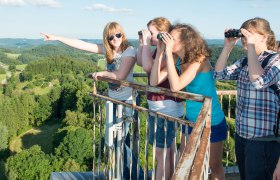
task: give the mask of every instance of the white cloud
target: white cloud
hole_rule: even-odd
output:
[[[10,6],[24,6],[29,5],[43,7],[48,7],[55,8],[60,7],[60,3],[56,0],[0,0],[0,7],[1,5]]]
[[[22,0],[0,0],[0,5],[11,6],[24,6],[25,4],[26,3]]]
[[[60,3],[56,0],[25,0],[25,1],[34,6],[44,6],[54,8],[60,7]]]
[[[105,4],[93,4],[93,5],[85,7],[84,9],[87,10],[97,11],[101,11],[113,13],[131,13],[134,11],[131,9],[125,9],[127,8],[118,9],[104,5]]]

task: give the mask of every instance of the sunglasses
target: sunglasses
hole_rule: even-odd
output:
[[[118,34],[112,35],[107,37],[107,40],[112,41],[114,38],[114,36],[118,38],[121,38],[122,36],[122,34],[120,33],[116,33]]]

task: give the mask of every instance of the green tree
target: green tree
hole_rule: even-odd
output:
[[[22,106],[18,107],[23,109],[21,113],[19,115],[23,121],[27,121],[29,125],[35,125],[35,120],[34,113],[36,106],[36,104],[35,97],[36,96],[24,93],[20,96],[21,105]]]
[[[31,72],[21,72],[19,76],[19,78],[21,82],[28,81],[32,81],[33,80],[33,76]]]
[[[6,180],[7,179],[5,175],[5,165],[4,161],[0,159],[0,179],[2,180]]]
[[[60,105],[61,101],[60,103],[61,93],[61,88],[60,86],[58,87],[53,87],[48,95],[51,102],[52,112],[52,117],[55,118],[60,118]]]
[[[41,146],[35,145],[30,148],[10,157],[7,159],[6,168],[6,174],[9,180],[10,179],[26,180],[43,179],[49,179],[49,177],[53,169],[52,168],[50,162],[49,157],[43,153],[40,147]]]
[[[79,172],[86,171],[86,170],[85,166],[82,166],[74,160],[72,159],[68,159],[63,166],[63,171],[66,172]]]
[[[20,64],[20,62],[14,59],[10,58],[6,55],[6,52],[1,52],[0,50],[0,62],[4,63],[5,64],[9,65],[14,64],[12,65],[16,64]],[[11,53],[10,51],[9,53]]]
[[[8,130],[6,126],[1,123],[3,122],[0,122],[0,152],[4,150],[8,147],[8,136],[9,138]]]
[[[67,110],[66,113],[66,115],[62,122],[64,126],[73,126],[82,127],[87,129],[91,129],[92,128],[91,123],[92,125],[92,118],[88,118],[86,113],[84,113],[73,111]]]
[[[37,101],[37,105],[34,111],[35,122],[37,126],[41,125],[42,123],[48,119],[51,115],[51,103],[48,96],[46,95],[42,95],[38,97]]]
[[[14,64],[9,65],[9,69],[8,67],[9,71],[15,71],[16,69],[16,65]]]
[[[16,112],[15,114],[16,110],[15,106],[13,106],[14,102],[13,101],[10,97],[4,96],[0,98],[0,122],[2,122],[8,129],[9,133],[9,137],[14,136],[17,134],[18,129],[20,125],[20,123],[18,120],[18,118]]]
[[[0,74],[6,74],[6,73],[5,69],[0,66]]]
[[[66,159],[73,159],[77,162],[80,163],[84,163],[89,159],[92,157],[92,138],[91,133],[87,130],[83,128],[79,128],[74,131],[68,131],[66,136],[65,136],[60,144],[55,150],[56,157],[57,156]]]

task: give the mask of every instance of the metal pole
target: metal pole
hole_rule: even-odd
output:
[[[114,146],[114,140],[113,142],[114,136],[114,131],[113,116],[113,103],[110,101],[106,101],[106,113],[105,136],[105,144],[108,146],[109,150],[109,161],[111,162],[113,155],[112,157],[112,152],[111,152]],[[110,166],[108,169],[109,179],[112,179],[112,169],[111,167],[113,163],[109,163],[109,167]]]
[[[122,108],[123,110],[122,105],[117,105],[117,122],[116,126],[117,136],[117,148],[116,165],[116,179],[120,180],[122,175],[121,158],[121,151],[122,135]]]

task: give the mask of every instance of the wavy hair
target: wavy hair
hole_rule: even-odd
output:
[[[120,24],[119,24],[116,22],[108,22],[103,31],[103,43],[105,48],[106,54],[106,59],[109,64],[113,62],[114,56],[114,46],[112,46],[107,38],[111,35],[113,35],[116,33],[121,33],[122,35],[122,42],[120,46],[122,52],[126,50],[128,46],[128,41],[124,31]]]
[[[181,61],[184,63],[192,63],[197,62],[202,63],[200,62],[207,60],[210,56],[211,58],[211,51],[208,46],[206,42],[202,37],[199,32],[194,29],[191,25],[178,23],[171,27],[171,31],[177,30],[180,34],[179,35],[180,43],[182,43],[184,48],[185,48],[185,55],[183,60]]]
[[[271,50],[276,51],[277,49],[277,43],[274,32],[272,30],[268,21],[265,19],[259,17],[255,17],[255,18],[250,19],[244,22],[241,26],[241,28],[243,28],[247,30],[253,30],[257,32],[258,34],[265,35],[268,37],[266,43],[268,50]]]
[[[147,27],[148,26],[152,25],[155,26],[158,31],[165,32],[169,32],[171,26],[171,22],[166,18],[162,17],[158,17],[156,18],[155,18],[151,20],[147,23]]]

